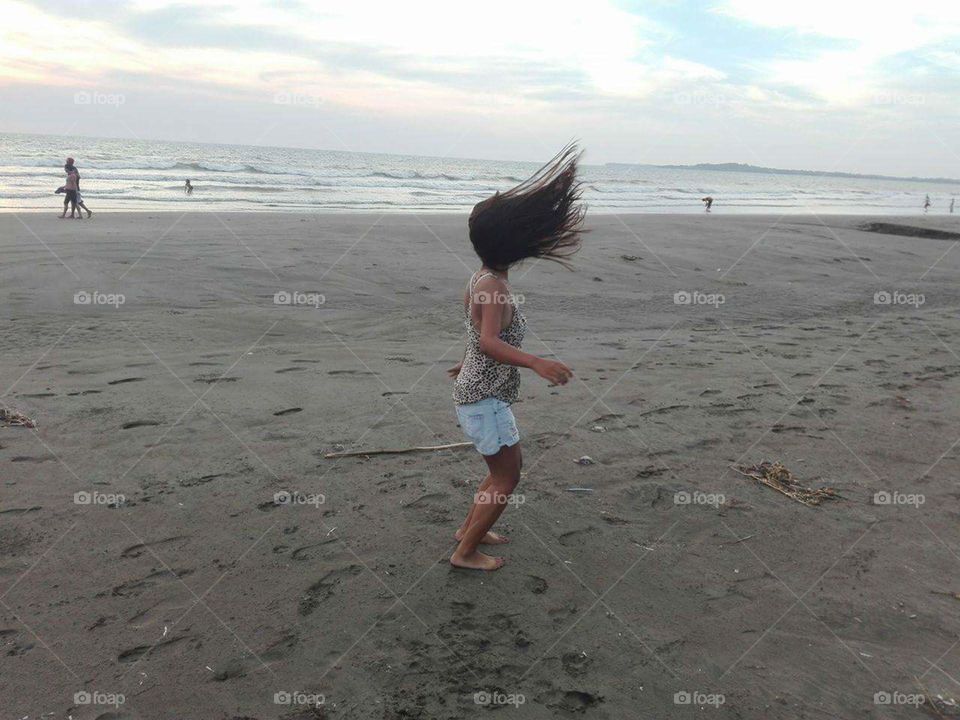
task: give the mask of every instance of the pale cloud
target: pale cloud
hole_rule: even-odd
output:
[[[0,131],[59,128],[62,114],[84,134],[107,133],[104,123],[143,136],[326,147],[334,133],[353,149],[438,154],[453,146],[462,154],[539,159],[550,149],[536,146],[580,136],[596,153],[594,160],[681,162],[747,160],[767,165],[828,166],[850,136],[864,137],[864,155],[851,168],[889,173],[881,163],[887,148],[902,146],[901,137],[923,137],[921,125],[928,117],[945,121],[956,114],[960,1],[917,0],[901,5],[853,0],[808,0],[792,3],[763,0],[704,0],[704,5],[651,0],[628,12],[621,0],[489,0],[481,4],[433,0],[402,3],[385,0],[348,0],[341,2],[271,2],[267,0],[107,0],[63,6],[53,0],[0,0]],[[122,108],[74,107],[72,93],[83,89],[126,94]],[[938,147],[900,162],[914,174],[950,174]],[[863,135],[864,121],[880,117],[882,135]],[[741,137],[757,156],[746,156],[726,139]],[[305,102],[277,104],[278,94]]]
[[[864,0],[807,0],[795,3],[777,3],[764,0],[724,0],[713,11],[762,27],[792,30],[798,33],[841,41],[847,47],[823,51],[809,59],[773,58],[756,63],[764,80],[774,85],[792,85],[831,104],[846,106],[861,105],[884,93],[892,81],[883,68],[884,61],[905,53],[916,53],[952,39],[960,39],[960,3],[950,0],[920,0],[880,3]]]

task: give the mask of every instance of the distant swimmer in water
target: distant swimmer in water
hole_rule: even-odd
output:
[[[705,204],[705,212],[711,212],[711,208],[713,203],[713,199],[712,196],[703,197],[701,201]]]
[[[194,188],[193,187],[191,183],[190,179],[186,179],[184,188],[185,194],[190,195],[192,194]]]
[[[929,195],[926,195],[923,207],[924,208],[924,212],[927,213],[932,204]]]

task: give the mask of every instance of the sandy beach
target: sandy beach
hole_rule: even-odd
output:
[[[526,372],[516,412],[526,461],[518,495],[498,528],[510,534],[506,566],[494,575],[451,570],[446,558],[484,464],[473,449],[325,460],[324,453],[459,442],[446,370],[464,351],[460,296],[476,266],[462,215],[96,213],[92,221],[59,220],[51,213],[0,214],[3,405],[36,420],[37,428],[0,426],[0,668],[4,718],[445,719],[488,716],[528,718],[922,718],[905,696],[954,696],[960,652],[958,490],[960,350],[959,222],[943,217],[593,215],[574,273],[542,261],[510,273],[528,319],[527,350],[565,361],[577,374],[572,385],[555,389]],[[832,487],[843,497],[811,508],[730,469],[779,460],[809,487]],[[924,237],[862,230],[873,221],[938,231]]]

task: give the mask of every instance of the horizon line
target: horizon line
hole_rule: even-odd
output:
[[[717,172],[732,171],[724,166],[739,166],[757,171],[765,171],[769,174],[800,174],[831,177],[848,177],[870,179],[899,180],[913,182],[941,182],[960,184],[960,179],[947,177],[891,175],[848,171],[793,168],[781,168],[737,162],[670,164],[629,161],[609,161],[602,163],[582,163],[583,167],[631,166],[664,169],[684,169],[705,170]],[[261,149],[300,150],[314,152],[327,152],[394,157],[413,157],[450,160],[462,160],[482,162],[504,162],[540,165],[546,161],[528,160],[508,160],[500,158],[486,158],[406,153],[392,153],[361,150],[318,148],[278,145],[265,145],[188,140],[172,140],[164,138],[116,137],[92,135],[73,135],[77,138],[126,142],[156,142],[170,144],[186,144],[204,146],[235,147]],[[59,138],[57,134],[0,130],[0,135],[12,135]]]

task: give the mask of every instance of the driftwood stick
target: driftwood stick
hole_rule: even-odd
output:
[[[745,472],[734,466],[729,466],[740,474],[755,480],[765,485],[806,506],[812,507],[813,505],[788,492],[783,488],[776,485],[770,482],[765,478],[746,472]]]
[[[337,452],[325,453],[324,458],[328,459],[358,456],[390,454],[400,454],[423,451],[431,451],[452,449],[470,446],[474,446],[472,442],[461,442],[431,446],[422,446],[406,448],[357,451]]]
[[[770,482],[767,478],[746,472],[735,466],[731,465],[730,468],[742,475],[750,478],[777,491],[794,500],[808,507],[817,507],[817,505],[802,499],[796,495],[792,494],[782,487],[774,483]]]

